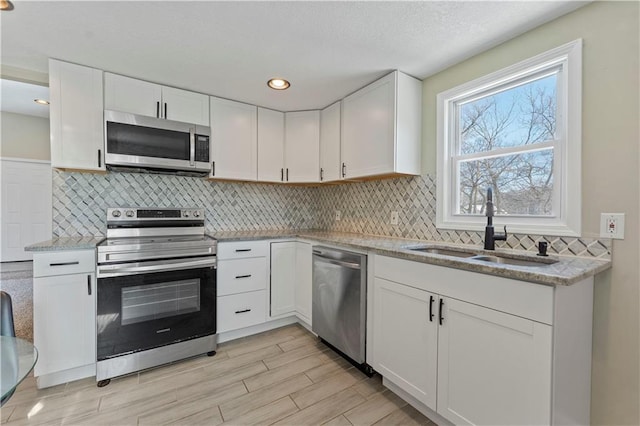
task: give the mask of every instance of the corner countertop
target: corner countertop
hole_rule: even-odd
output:
[[[36,243],[25,247],[25,251],[36,252],[74,250],[95,249],[97,245],[103,241],[106,238],[102,236],[85,236],[81,237],[65,237],[55,238],[45,241]]]
[[[276,239],[299,238],[361,251],[372,252],[376,254],[470,271],[513,279],[548,285],[570,285],[609,269],[612,261],[594,258],[550,255],[549,259],[558,261],[553,264],[538,266],[525,266],[489,263],[480,260],[420,252],[409,250],[406,246],[431,245],[442,248],[473,250],[476,254],[487,255],[499,255],[503,254],[516,259],[536,259],[536,255],[516,250],[498,249],[494,251],[486,251],[481,246],[453,244],[441,242],[418,240],[350,233],[302,230],[279,231],[253,231],[223,232],[208,234],[221,242]]]

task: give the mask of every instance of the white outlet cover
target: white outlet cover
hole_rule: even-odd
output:
[[[399,215],[397,211],[392,211],[391,214],[390,224],[393,225],[398,225],[399,223]]]
[[[625,213],[601,213],[600,230],[600,237],[603,238],[620,239],[624,239],[624,227]]]
[[[336,221],[340,221],[341,219],[341,212],[340,210],[336,210],[335,213],[335,219]]]

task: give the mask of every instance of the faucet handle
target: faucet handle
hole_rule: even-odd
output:
[[[536,254],[539,256],[548,256],[547,251],[548,247],[548,243],[545,241],[539,241],[538,244],[538,248],[539,252]]]

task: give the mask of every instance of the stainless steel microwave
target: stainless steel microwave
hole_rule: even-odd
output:
[[[109,168],[115,169],[123,167],[165,172],[184,172],[202,175],[208,174],[211,168],[210,155],[210,128],[205,126],[108,110],[104,110],[106,148],[105,163]]]

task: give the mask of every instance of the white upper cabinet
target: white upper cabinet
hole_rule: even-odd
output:
[[[342,138],[341,143],[342,165],[342,177],[348,179],[371,176],[397,174],[420,175],[421,147],[421,82],[405,74],[395,71],[345,98],[342,102]]]
[[[49,64],[50,108],[51,163],[53,168],[61,168],[104,171],[103,104],[103,72],[99,70],[50,59]]]
[[[105,73],[105,92],[104,105],[105,109],[126,112],[135,114],[209,126],[209,96],[202,94],[160,85],[115,74]]]
[[[104,108],[108,110],[112,110],[153,117],[161,117],[162,93],[162,86],[144,81],[119,75],[109,73],[105,73],[104,80],[105,87],[104,102]]]
[[[340,180],[340,142],[341,102],[337,102],[320,111],[320,181],[325,182]]]
[[[315,182],[319,182],[320,167],[319,160],[319,143],[320,111],[303,111],[301,112],[291,112],[285,113],[285,149],[284,154],[285,182],[302,183]]]
[[[209,96],[202,94],[174,88],[162,86],[162,98],[164,110],[162,115],[165,119],[197,124],[205,126],[209,126]]]
[[[284,182],[284,113],[276,111],[258,107],[258,181],[267,182]]]
[[[255,106],[219,98],[211,97],[210,102],[212,169],[210,177],[214,178],[251,181],[255,181],[257,177],[257,107]]]

